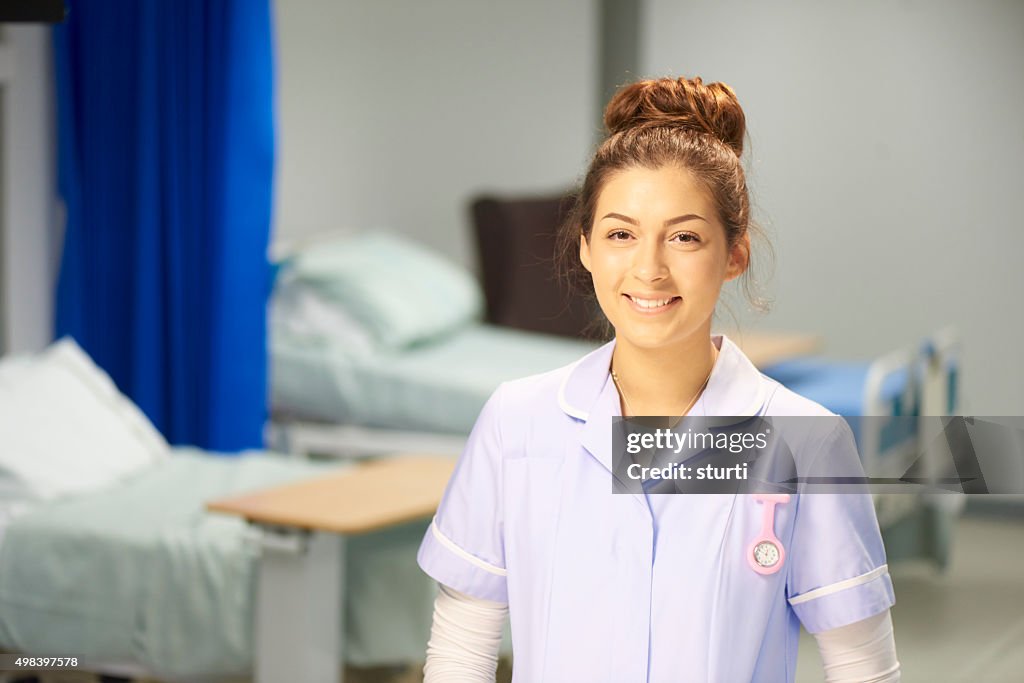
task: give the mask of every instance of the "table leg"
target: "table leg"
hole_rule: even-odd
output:
[[[298,530],[265,530],[259,571],[255,623],[255,655],[254,670],[256,683],[279,683],[283,681],[301,681],[305,683],[339,683],[342,679],[342,641],[344,606],[342,600],[344,539],[335,534],[305,532]]]

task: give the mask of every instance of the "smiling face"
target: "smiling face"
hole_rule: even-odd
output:
[[[656,169],[633,167],[616,172],[605,183],[597,199],[590,239],[581,238],[580,257],[585,268],[591,273],[598,303],[614,328],[618,343],[641,349],[682,348],[696,340],[706,340],[710,334],[711,321],[722,285],[745,271],[750,241],[746,235],[730,248],[715,205],[706,190],[687,171],[672,165]]]

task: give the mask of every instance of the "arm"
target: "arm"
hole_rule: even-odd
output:
[[[424,683],[436,683],[442,681],[488,682],[493,683],[504,624],[508,614],[507,604],[480,599],[454,590],[441,583],[434,607],[433,621],[424,670]]]
[[[822,658],[827,683],[898,683],[900,679],[900,666],[896,656],[891,616],[888,609],[871,617],[840,627],[814,634]]]

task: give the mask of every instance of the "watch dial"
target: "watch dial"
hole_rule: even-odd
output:
[[[770,567],[776,564],[779,560],[779,553],[778,549],[774,543],[768,541],[764,541],[757,544],[754,550],[754,557],[756,562],[763,567]]]

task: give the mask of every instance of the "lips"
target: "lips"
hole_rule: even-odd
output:
[[[643,312],[656,312],[667,309],[682,299],[679,296],[643,297],[626,294],[624,296],[633,304],[634,308],[641,310]]]

